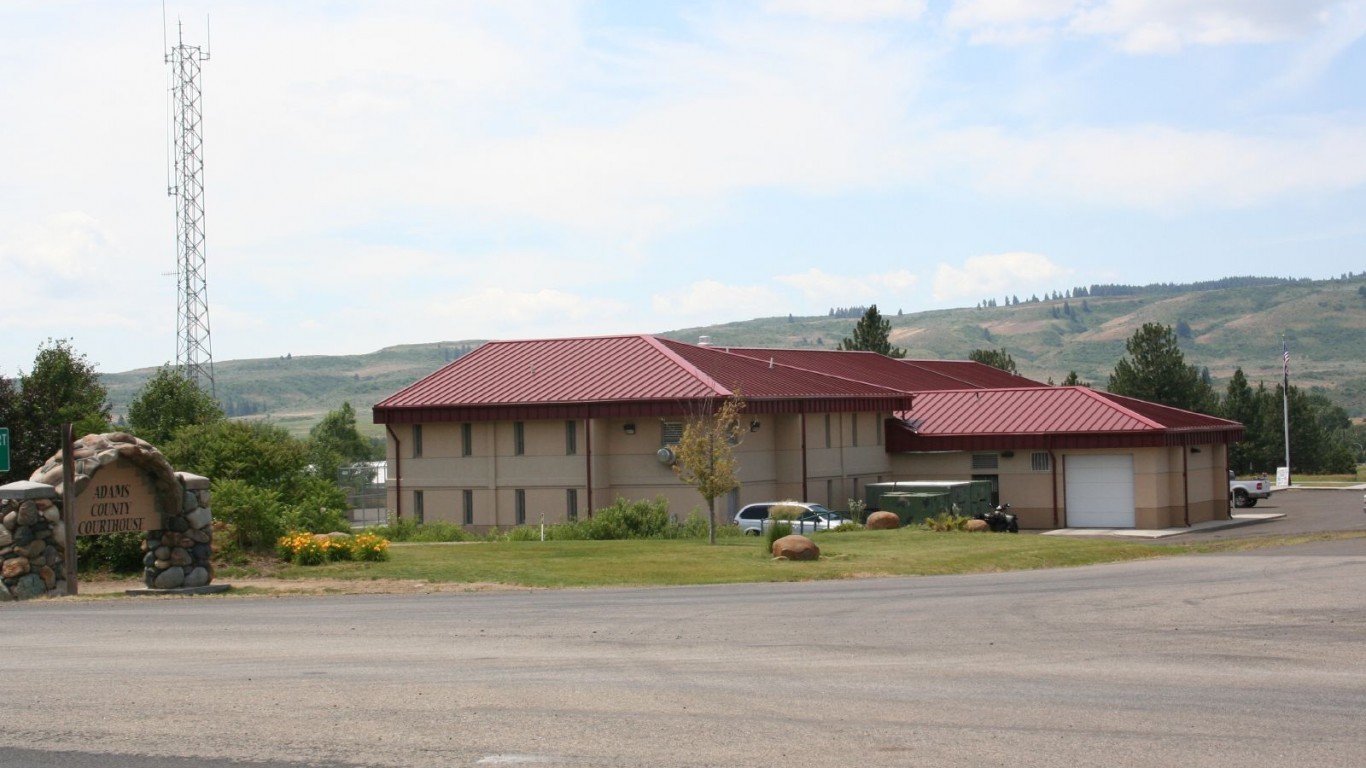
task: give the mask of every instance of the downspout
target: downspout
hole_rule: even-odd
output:
[[[1183,473],[1182,471],[1183,485],[1184,523],[1186,527],[1190,527],[1190,511],[1189,490],[1188,467],[1188,450],[1186,446],[1181,446],[1180,448],[1183,459]]]
[[[802,499],[806,500],[810,499],[808,483],[807,448],[807,432],[806,413],[804,410],[800,413],[801,455],[802,493]]]
[[[1058,462],[1053,447],[1053,440],[1052,435],[1048,435],[1048,451],[1050,458],[1050,465],[1052,469],[1052,480],[1051,484],[1052,496],[1052,504],[1053,528],[1056,529],[1060,528],[1060,513],[1058,493]]]
[[[592,451],[592,444],[591,439],[593,422],[591,418],[585,416],[585,434],[586,462],[586,517],[592,519],[593,503]]]
[[[395,514],[398,519],[402,520],[402,501],[401,442],[396,434],[392,429],[391,425],[386,424],[386,431],[393,440],[395,448],[395,475],[396,503]]]

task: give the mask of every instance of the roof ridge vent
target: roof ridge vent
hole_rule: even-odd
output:
[[[698,346],[711,346],[711,335],[699,335]]]

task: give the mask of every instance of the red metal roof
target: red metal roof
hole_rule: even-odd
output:
[[[1022,388],[923,393],[917,396],[912,410],[897,414],[903,422],[888,434],[888,448],[902,451],[925,450],[966,450],[1011,447],[1040,447],[1046,443],[1060,447],[1079,447],[1083,442],[1077,437],[1104,437],[1106,446],[1124,444],[1133,445],[1223,443],[1241,439],[1243,426],[1235,422],[1079,387],[1030,387]],[[1027,437],[1066,438],[1061,440],[1020,440]]]
[[[420,421],[576,417],[595,415],[658,415],[687,410],[687,403],[723,398],[739,390],[753,413],[772,412],[870,410],[892,411],[910,406],[910,395],[903,391],[786,366],[777,366],[710,348],[647,336],[616,336],[547,340],[490,342],[375,405],[376,423]]]
[[[743,347],[714,347],[730,353],[879,385],[913,393],[974,388],[1027,387],[1047,385],[973,361],[935,361],[894,359],[873,352],[811,349],[774,349]]]
[[[948,378],[963,383],[952,389],[977,388],[993,388],[1049,387],[1046,383],[1038,382],[985,364],[971,361],[931,360],[901,360],[902,364],[919,370]]]

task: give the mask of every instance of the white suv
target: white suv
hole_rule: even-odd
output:
[[[821,530],[830,530],[849,520],[818,503],[796,502],[774,502],[750,503],[738,511],[734,519],[744,535],[760,535],[769,519],[770,508],[782,504],[789,504],[804,508],[807,512],[791,522],[793,533],[806,533]]]

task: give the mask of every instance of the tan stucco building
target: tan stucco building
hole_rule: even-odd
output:
[[[706,413],[737,391],[745,399],[749,431],[736,450],[742,486],[717,506],[720,514],[757,501],[798,498],[844,510],[870,483],[897,480],[991,479],[1026,527],[1168,527],[1228,516],[1225,446],[1243,433],[1236,423],[1073,387],[1050,387],[979,364],[954,361],[901,361],[861,352],[719,348],[642,335],[489,343],[374,406],[374,415],[388,432],[389,510],[422,521],[444,520],[478,530],[576,519],[619,498],[666,498],[679,518],[706,506],[695,490],[676,479],[669,451],[690,416]]]

